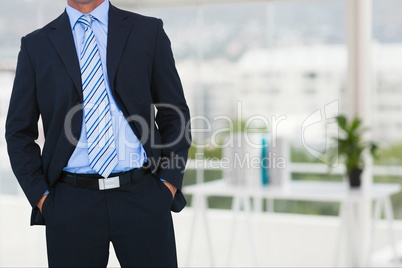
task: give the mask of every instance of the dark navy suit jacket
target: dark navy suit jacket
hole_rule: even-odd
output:
[[[15,79],[6,125],[6,137],[11,164],[14,172],[33,209],[30,224],[45,224],[44,220],[36,206],[46,189],[50,189],[56,183],[74,150],[81,131],[83,117],[82,108],[83,101],[80,68],[68,16],[66,12],[44,27],[22,38]],[[190,117],[168,38],[163,29],[163,21],[121,10],[110,4],[107,52],[107,70],[113,96],[129,122],[132,129],[142,143],[147,154],[149,163],[153,163],[153,172],[180,189],[182,185],[183,174],[191,141],[189,123]],[[45,140],[42,152],[35,140],[38,138],[38,117],[42,118]],[[180,211],[185,205],[185,199],[179,190],[172,204],[172,211]],[[158,111],[155,116],[155,105]]]

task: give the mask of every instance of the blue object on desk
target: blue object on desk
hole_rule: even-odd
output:
[[[263,186],[264,186],[268,185],[269,181],[268,162],[267,154],[268,155],[267,143],[265,139],[266,138],[262,138],[261,160],[261,181]]]

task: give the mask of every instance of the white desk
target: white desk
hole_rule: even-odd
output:
[[[293,181],[288,185],[281,187],[276,186],[260,187],[248,187],[237,185],[231,185],[222,179],[205,183],[188,186],[183,189],[184,193],[193,195],[192,205],[194,209],[194,213],[189,241],[189,249],[187,261],[188,266],[191,258],[194,233],[197,215],[201,215],[204,223],[208,242],[211,266],[214,265],[213,253],[209,230],[205,212],[208,208],[208,202],[207,198],[210,196],[220,196],[233,197],[233,201],[232,205],[233,215],[232,230],[228,247],[227,264],[229,266],[232,259],[232,247],[235,234],[237,214],[243,206],[245,213],[251,213],[253,209],[251,203],[251,197],[256,205],[253,210],[262,211],[260,201],[264,198],[273,209],[272,202],[274,199],[324,202],[337,202],[341,205],[339,214],[340,218],[339,238],[337,245],[337,251],[335,255],[335,265],[338,265],[339,255],[342,236],[348,237],[351,251],[350,258],[350,265],[356,266],[369,265],[377,222],[380,218],[383,210],[388,223],[388,231],[390,242],[394,250],[394,257],[397,258],[392,225],[393,217],[393,211],[390,197],[394,194],[400,192],[401,188],[399,184],[389,184],[377,183],[373,184],[371,191],[365,192],[359,189],[350,189],[346,183],[313,181]],[[369,238],[369,248],[365,260],[361,258],[356,259],[356,255],[363,254],[359,249],[361,246],[358,235],[358,220],[356,216],[359,205],[363,202],[367,202],[371,205],[374,200],[374,210],[372,226],[372,232]],[[248,222],[248,229],[250,240],[250,249],[253,254],[256,252],[254,248],[254,239],[251,222]],[[257,265],[257,257],[254,255],[253,258],[253,265]],[[249,221],[250,217],[246,217]]]

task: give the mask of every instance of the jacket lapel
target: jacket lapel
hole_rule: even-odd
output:
[[[131,30],[132,25],[129,21],[125,20],[128,17],[125,13],[110,4],[109,15],[108,37],[107,42],[107,66],[108,74],[110,85],[114,92],[114,81],[117,69],[125,46],[129,35]]]
[[[68,16],[65,11],[51,26],[54,30],[48,34],[51,41],[63,62],[69,74],[73,81],[76,88],[81,99],[81,101],[83,96],[82,91],[81,74],[74,41],[70,24]]]

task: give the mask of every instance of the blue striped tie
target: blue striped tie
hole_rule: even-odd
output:
[[[99,51],[94,33],[91,27],[91,23],[95,18],[90,15],[83,15],[77,20],[84,28],[85,32],[80,57],[80,64],[82,80],[82,85],[84,104],[84,116],[88,146],[89,163],[91,168],[104,177],[108,177],[117,164],[117,157],[110,113],[110,108]]]

